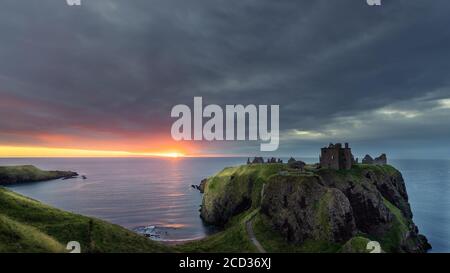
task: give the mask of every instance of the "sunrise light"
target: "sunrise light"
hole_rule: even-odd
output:
[[[176,158],[183,157],[186,155],[178,151],[160,152],[137,152],[119,151],[97,150],[72,149],[64,148],[36,147],[8,146],[0,146],[0,157],[6,158],[23,157],[163,157]]]
[[[170,152],[172,153],[163,154],[163,156],[171,157],[176,158],[184,156],[183,154],[176,152]]]

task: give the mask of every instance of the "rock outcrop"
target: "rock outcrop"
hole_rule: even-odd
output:
[[[199,191],[203,194],[207,183],[208,181],[208,179],[206,178],[202,180],[201,181],[201,182],[199,186],[198,187]]]
[[[196,189],[201,193],[203,194],[207,183],[208,181],[208,179],[206,178],[204,179],[202,179],[199,185],[191,185],[192,188]]]

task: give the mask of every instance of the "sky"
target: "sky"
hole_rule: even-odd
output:
[[[169,116],[172,106],[179,104],[192,105],[194,96],[202,96],[205,104],[280,105],[280,147],[276,152],[264,154],[278,156],[318,156],[319,149],[331,142],[349,142],[356,155],[387,153],[390,158],[450,158],[450,10],[450,2],[446,0],[384,0],[381,7],[369,7],[364,0],[316,1],[258,0],[233,1],[225,0],[82,0],[82,6],[68,6],[64,0],[16,1],[2,0],[0,13],[0,156],[80,155],[84,156],[163,155],[258,155],[260,142],[208,142],[174,141],[169,133],[174,119]]]

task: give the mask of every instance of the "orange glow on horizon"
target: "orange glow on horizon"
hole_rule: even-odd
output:
[[[118,151],[96,150],[75,149],[65,148],[36,147],[8,146],[0,146],[0,157],[6,158],[21,157],[167,157],[174,158],[185,157],[186,155],[179,151],[171,151],[149,152],[136,152]]]
[[[176,152],[168,152],[170,153],[166,153],[165,156],[170,157],[176,158],[181,157],[185,156],[184,155],[180,153]]]

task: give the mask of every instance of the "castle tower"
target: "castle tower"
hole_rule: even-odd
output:
[[[321,149],[320,162],[320,166],[323,168],[328,168],[338,170],[347,170],[351,169],[354,159],[353,154],[352,156],[351,149],[348,143],[345,143],[344,148],[343,148],[341,143],[334,144],[330,143],[330,145]]]

